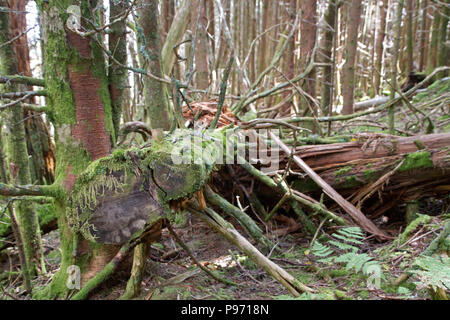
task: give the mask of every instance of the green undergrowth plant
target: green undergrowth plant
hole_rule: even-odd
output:
[[[418,289],[428,288],[431,289],[432,294],[435,298],[447,300],[449,295],[445,293],[445,291],[450,292],[450,258],[447,256],[438,255],[434,256],[423,256],[421,255],[414,260],[413,269],[409,271],[412,273],[414,281]]]
[[[353,271],[356,273],[362,272],[363,275],[370,276],[375,273],[380,279],[383,278],[380,263],[367,253],[361,253],[361,247],[363,244],[362,240],[365,236],[362,230],[358,227],[347,227],[341,229],[332,235],[330,239],[323,244],[319,241],[315,241],[311,249],[311,253],[318,258],[317,262],[330,266],[343,265],[347,271]]]

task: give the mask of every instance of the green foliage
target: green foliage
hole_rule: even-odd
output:
[[[361,271],[365,275],[370,275],[374,267],[381,269],[379,262],[374,260],[371,256],[366,253],[359,253],[360,250],[358,246],[363,244],[362,239],[364,238],[364,234],[359,227],[349,227],[341,229],[333,235],[331,240],[327,241],[328,246],[316,241],[311,250],[314,255],[320,258],[318,261],[326,264],[336,263],[345,264],[345,269],[349,271],[353,269],[357,273]]]
[[[420,256],[415,259],[413,266],[415,269],[410,271],[413,273],[416,280],[414,283],[418,285],[419,288],[431,287],[433,290],[437,291],[438,287],[444,290],[450,290],[450,257],[442,257],[438,256],[434,257],[426,256]]]

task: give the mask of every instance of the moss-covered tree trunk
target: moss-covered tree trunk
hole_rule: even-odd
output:
[[[14,107],[8,110],[7,119],[7,126],[9,130],[10,156],[10,165],[12,178],[15,184],[19,184],[26,185],[31,183],[31,179],[28,158],[24,122],[24,116],[22,108],[18,107]],[[23,244],[26,262],[30,275],[37,275],[41,267],[46,268],[40,263],[43,262],[41,241],[38,221],[36,213],[33,209],[33,205],[24,201],[15,205],[19,227]],[[14,12],[4,12],[0,14],[0,41],[3,45],[0,48],[1,62],[1,73],[4,75],[13,75],[18,74],[18,62],[11,42],[7,43],[10,39],[10,20],[12,15],[17,14]],[[5,84],[2,88],[6,91],[13,92],[25,90],[24,85],[10,84]],[[7,8],[9,7],[8,1],[0,0],[0,6]]]
[[[337,5],[335,0],[329,2],[324,18],[325,20],[321,49],[322,47],[322,54],[321,60],[328,65],[323,67],[323,78],[321,86],[321,107],[323,114],[331,114],[331,105],[333,97],[332,93],[334,85],[334,77],[332,65],[333,61],[332,57],[334,44],[334,35],[337,33],[335,29],[336,15],[337,10],[336,5]]]
[[[115,23],[111,27],[111,32],[109,35],[109,50],[113,57],[109,59],[109,70],[108,74],[109,80],[109,88],[111,99],[112,117],[116,138],[119,131],[120,120],[123,110],[123,105],[125,101],[125,91],[127,84],[127,70],[123,68],[113,61],[113,59],[123,65],[127,65],[127,48],[126,25],[125,19]],[[110,23],[124,14],[128,8],[126,1],[109,0],[110,10]]]
[[[66,297],[73,287],[66,285],[71,266],[78,266],[81,271],[81,281],[82,285],[109,261],[118,250],[117,246],[95,244],[84,239],[70,228],[68,216],[69,209],[68,196],[75,184],[78,176],[92,161],[108,155],[115,140],[115,136],[109,90],[103,53],[97,41],[102,41],[95,35],[91,37],[84,37],[78,34],[82,26],[87,29],[91,28],[79,15],[97,22],[93,9],[97,3],[84,1],[68,0],[60,1],[53,0],[49,1],[38,1],[44,40],[45,82],[48,93],[47,104],[50,110],[49,115],[55,127],[56,153],[56,165],[55,184],[61,188],[57,195],[56,208],[61,242],[62,258],[60,270],[54,277],[50,285],[43,291],[37,297],[46,298]]]
[[[137,28],[139,41],[142,49],[140,53],[143,59],[145,68],[151,73],[158,77],[162,77],[161,64],[161,49],[158,21],[158,0],[144,0],[140,5],[138,10],[139,16]],[[165,85],[159,81],[149,77],[144,77],[144,84],[145,119],[150,125],[152,129],[162,128],[167,131],[170,127],[170,121],[168,101],[168,96]]]

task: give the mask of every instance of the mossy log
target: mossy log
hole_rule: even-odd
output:
[[[408,137],[399,137],[384,135],[363,136],[351,142],[326,145],[304,146],[296,148],[296,154],[301,158],[332,187],[345,193],[351,193],[360,188],[376,181],[386,174],[392,172],[389,178],[389,183],[383,188],[383,192],[387,192],[391,195],[397,192],[403,193],[403,198],[411,198],[437,192],[448,192],[448,186],[450,182],[450,133]],[[294,187],[302,192],[309,192],[319,190],[318,186],[309,179],[300,179],[296,177]],[[302,171],[293,164],[291,168],[294,171]]]

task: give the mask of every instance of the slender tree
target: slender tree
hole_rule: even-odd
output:
[[[317,1],[309,0],[302,0],[301,3],[301,7],[302,17],[300,25],[301,40],[300,53],[299,64],[300,62],[300,71],[303,72],[307,65],[310,59],[314,59],[313,52],[314,48],[316,44],[317,22]],[[308,81],[306,81],[304,87],[306,92],[314,98],[316,96],[315,91],[315,71],[313,68],[308,75]]]
[[[436,67],[437,63],[437,53],[439,45],[439,36],[441,20],[441,15],[439,5],[436,0],[431,3],[433,3],[433,21],[431,29],[431,37],[428,49],[427,62],[426,73],[430,73]]]
[[[405,68],[404,72],[407,76],[413,71],[414,67],[413,68],[414,62],[413,57],[414,47],[414,42],[415,42],[413,30],[414,4],[412,0],[406,2],[406,25],[405,23],[406,31],[406,55]]]
[[[143,49],[141,53],[144,63],[144,67],[152,74],[158,77],[162,77],[161,66],[161,55],[160,50],[161,46],[160,42],[158,22],[158,0],[147,0],[142,2],[138,9],[139,17],[137,26],[139,37],[138,41]],[[170,119],[168,101],[168,95],[165,87],[161,82],[149,77],[144,77],[144,87],[145,117],[152,129],[157,129],[161,128],[167,131],[170,127]]]
[[[400,89],[398,87],[397,74],[398,76],[398,67],[397,65],[399,56],[400,42],[401,33],[402,15],[403,8],[404,4],[404,0],[399,0],[396,11],[395,27],[394,36],[394,42],[392,59],[391,64],[391,89],[390,100],[394,99],[396,90]],[[390,133],[393,134],[395,133],[395,106],[393,105],[389,107],[388,123]]]
[[[122,19],[121,21],[114,23],[111,27],[111,31],[109,34],[109,50],[113,56],[109,58],[109,70],[108,74],[109,80],[109,89],[111,98],[112,116],[115,134],[118,135],[124,100],[124,94],[127,84],[127,70],[120,65],[127,65],[127,49],[126,45],[127,41],[126,32],[126,20]],[[109,4],[110,12],[110,22],[113,22],[126,12],[128,8],[127,1],[122,1],[110,0]]]
[[[428,0],[421,0],[421,4],[420,2],[421,8],[421,18],[420,37],[419,52],[420,56],[419,61],[419,70],[422,71],[424,70],[425,61],[426,57],[426,41],[429,35],[428,24],[427,10]]]
[[[209,85],[209,74],[208,51],[208,43],[207,26],[208,22],[207,13],[207,5],[206,0],[194,0],[194,4],[193,8],[196,8],[191,13],[191,26],[192,32],[196,34],[195,57],[196,77],[196,81],[198,89],[205,90]],[[199,18],[197,22],[197,17]]]
[[[362,2],[357,0],[352,0],[350,5],[348,8],[348,17],[347,34],[345,52],[345,62],[344,66],[342,87],[343,93],[343,114],[350,114],[353,112],[355,81],[355,64],[357,51],[358,35],[358,29],[360,22],[360,18],[362,10]]]
[[[14,206],[17,217],[25,255],[25,259],[29,274],[33,276],[38,274],[40,270],[45,271],[45,266],[43,263],[43,254],[39,226],[38,219],[32,204],[23,201]],[[32,183],[31,178],[28,157],[24,121],[24,115],[23,110],[19,107],[8,109],[7,121],[7,125],[9,129],[10,155],[10,165],[13,182],[17,184],[27,185]],[[14,42],[9,41],[12,37],[10,34],[11,27],[10,22],[12,17],[17,14],[13,9],[11,12],[4,12],[0,13],[0,28],[4,31],[0,33],[0,50],[1,62],[0,66],[2,75],[15,75],[19,74],[18,62],[17,57],[14,51]],[[10,83],[3,86],[4,90],[9,92],[26,91],[26,86],[19,84]],[[7,0],[0,0],[0,7],[9,8],[9,4]]]
[[[323,68],[322,82],[321,89],[321,108],[323,113],[328,114],[331,106],[333,97],[332,94],[334,85],[333,68],[332,66],[333,62],[332,57],[333,53],[334,41],[336,18],[337,9],[335,0],[331,0],[329,3],[326,11],[324,20],[325,24],[323,28],[322,52],[321,55],[323,62],[327,64]]]

